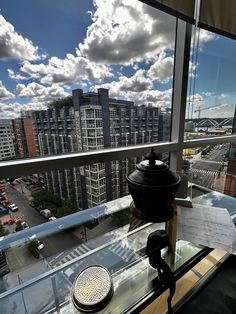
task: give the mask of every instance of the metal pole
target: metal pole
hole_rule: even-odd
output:
[[[28,312],[26,306],[25,300],[24,296],[23,289],[21,289],[22,300],[23,302],[25,313],[28,314]],[[23,283],[22,282],[20,277],[19,274],[17,275],[18,277],[19,284]]]
[[[23,188],[22,185],[22,181],[20,180],[21,193],[24,194]]]
[[[56,311],[58,314],[60,313],[60,304],[58,295],[57,291],[57,287],[56,282],[55,275],[54,275],[49,278],[51,278],[52,286],[52,287],[54,298],[55,303]]]
[[[173,78],[172,111],[171,137],[170,141],[176,141],[178,144],[176,151],[170,152],[170,168],[174,171],[180,171],[182,168],[182,155],[184,139],[185,123],[186,102],[187,98],[188,74],[189,66],[189,62],[191,43],[191,25],[177,18],[176,32],[175,53],[174,75]],[[176,230],[177,218],[175,213],[173,218],[167,223],[167,230],[169,237],[171,246],[174,253],[176,249]],[[172,254],[170,263],[174,263],[175,259],[175,254]]]

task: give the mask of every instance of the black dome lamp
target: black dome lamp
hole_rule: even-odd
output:
[[[133,199],[131,206],[132,213],[137,217],[148,222],[166,222],[173,217],[174,211],[172,204],[175,198],[176,192],[181,180],[179,176],[169,169],[169,167],[162,161],[158,160],[158,156],[153,149],[145,156],[145,160],[137,165],[135,171],[130,174],[127,178],[130,193]],[[173,313],[171,305],[171,300],[175,292],[175,281],[173,272],[165,261],[161,258],[161,250],[166,247],[170,247],[170,243],[169,238],[165,230],[158,230],[151,233],[148,237],[146,252],[149,258],[149,262],[151,266],[157,269],[159,282],[163,286],[170,289],[168,300],[168,313]]]

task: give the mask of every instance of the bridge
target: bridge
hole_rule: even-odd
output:
[[[227,118],[203,118],[197,119],[199,118],[193,119],[186,119],[186,121],[193,121],[196,125],[196,127],[209,127],[220,128],[226,126],[232,127],[233,123],[233,121],[234,117],[229,117]]]

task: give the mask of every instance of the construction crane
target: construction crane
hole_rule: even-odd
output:
[[[194,110],[194,112],[198,112],[198,119],[200,119],[200,112],[205,110],[210,109],[217,108],[217,107],[222,105],[223,104],[219,104],[217,105],[211,106],[204,108],[200,108],[199,106],[199,109]]]

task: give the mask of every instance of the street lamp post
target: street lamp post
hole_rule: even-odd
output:
[[[24,194],[24,191],[22,185],[22,181],[20,181],[21,193]]]

